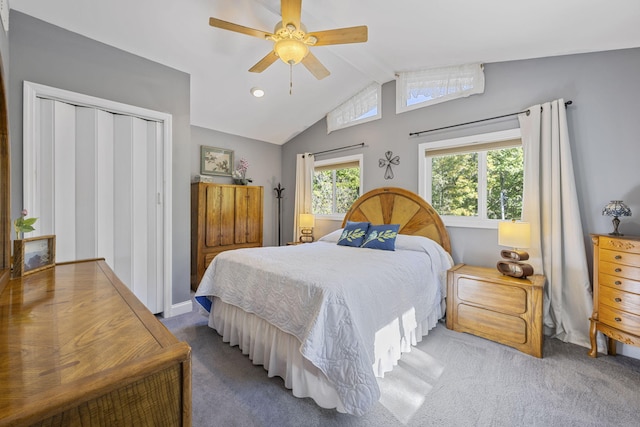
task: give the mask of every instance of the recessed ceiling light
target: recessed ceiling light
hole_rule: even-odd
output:
[[[253,96],[258,98],[263,97],[265,93],[264,90],[263,90],[259,88],[255,87],[250,90],[250,91]]]

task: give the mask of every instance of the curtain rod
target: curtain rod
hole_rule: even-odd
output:
[[[343,150],[356,147],[362,147],[366,144],[364,142],[362,143],[356,144],[327,150],[322,151],[313,153],[310,154],[313,156],[323,154],[331,152]]]
[[[416,136],[425,133],[441,130],[477,123],[492,120],[513,116],[525,113],[528,115],[530,114],[530,110],[528,109],[523,111],[487,118],[448,126],[426,130],[415,132],[410,133],[409,136]],[[564,102],[565,107],[572,104],[571,100]],[[542,106],[541,109],[542,112]]]

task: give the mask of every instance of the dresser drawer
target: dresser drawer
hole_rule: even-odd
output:
[[[609,262],[601,261],[599,267],[599,272],[613,276],[622,277],[634,280],[640,280],[640,268],[614,263]]]
[[[637,294],[640,294],[640,282],[622,277],[618,277],[606,274],[600,272],[598,276],[600,286],[605,286],[620,290]]]
[[[599,303],[606,305],[617,310],[621,310],[632,313],[640,313],[640,295],[628,292],[627,292],[604,286],[599,287]]]
[[[606,249],[631,253],[640,254],[640,242],[635,239],[618,238],[607,236],[599,236],[599,245],[601,249]]]
[[[618,264],[622,264],[630,266],[640,267],[640,254],[609,250],[604,249],[600,251],[600,260],[605,262],[609,262]]]
[[[480,305],[489,309],[511,314],[522,314],[526,312],[527,308],[527,294],[524,289],[514,286],[504,285],[461,277],[458,281],[457,286],[457,297],[462,301]]]
[[[523,344],[527,342],[527,324],[523,319],[505,314],[485,309],[464,304],[459,304],[457,311],[457,322],[460,327],[468,329],[479,335],[491,338],[499,342],[518,344]]]
[[[613,327],[634,335],[640,335],[640,316],[634,315],[629,313],[614,309],[604,304],[600,303],[598,307],[599,315],[599,321]]]

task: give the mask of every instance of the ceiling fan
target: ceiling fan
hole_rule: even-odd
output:
[[[257,30],[211,17],[209,22],[211,26],[273,41],[274,45],[273,50],[248,70],[259,74],[272,64],[279,58],[284,62],[292,66],[301,62],[318,80],[327,77],[330,73],[310,51],[308,47],[315,46],[367,42],[368,31],[366,26],[360,26],[313,32],[308,33],[304,25],[300,22],[301,16],[301,0],[281,0],[281,12],[282,20],[276,24],[273,33]]]

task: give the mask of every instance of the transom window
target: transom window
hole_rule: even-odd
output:
[[[420,168],[420,194],[428,201],[441,216],[446,225],[453,226],[496,228],[499,220],[520,219],[522,211],[524,166],[520,129],[511,130],[448,140],[419,144]]]
[[[482,64],[467,64],[461,65],[397,73],[396,90],[396,114],[463,97],[467,97],[473,94],[483,93],[485,84]]]
[[[314,165],[314,173],[312,199],[312,211],[315,215],[332,219],[342,219],[353,203],[361,195],[362,159],[362,154],[326,160],[316,161]]]
[[[382,118],[381,109],[381,85],[377,83],[373,83],[356,94],[327,114],[326,120],[327,124],[327,133],[340,129]]]

